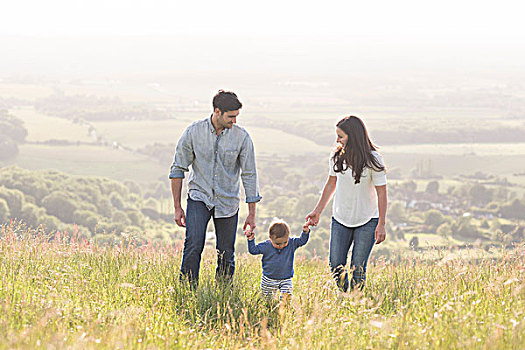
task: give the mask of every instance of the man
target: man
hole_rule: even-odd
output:
[[[178,143],[170,173],[171,185],[174,202],[176,224],[186,229],[180,279],[187,278],[194,286],[198,283],[201,255],[204,248],[207,224],[212,216],[216,234],[217,262],[216,279],[225,279],[231,281],[235,269],[234,248],[238,219],[240,184],[240,177],[242,180],[249,212],[242,229],[253,231],[255,226],[256,203],[262,199],[259,193],[253,143],[247,131],[235,124],[242,105],[235,93],[221,90],[213,97],[213,112],[210,117],[193,123],[185,130]],[[184,173],[189,170],[191,165],[186,215],[181,206],[181,192]]]

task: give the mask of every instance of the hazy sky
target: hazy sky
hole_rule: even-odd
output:
[[[201,1],[155,0],[140,1],[122,0],[56,0],[36,1],[18,0],[2,3],[0,19],[0,32],[9,35],[62,36],[93,35],[144,35],[215,34],[220,31],[242,35],[265,35],[284,34],[314,35],[341,34],[380,35],[388,39],[401,35],[417,38],[431,35],[444,37],[486,35],[492,37],[525,36],[522,1],[445,0],[437,1],[405,0],[389,1],[318,1],[316,5],[306,5],[307,1],[285,0],[248,1],[244,0]]]
[[[249,1],[245,0],[190,1],[166,0],[133,1],[129,0],[54,0],[38,1],[16,0],[2,4],[0,8],[0,44],[5,50],[0,61],[0,71],[30,71],[53,66],[81,72],[97,66],[113,72],[116,68],[135,70],[172,67],[188,69],[203,69],[207,67],[221,67],[227,70],[262,71],[268,69],[316,71],[323,75],[328,69],[345,70],[347,66],[359,69],[365,66],[396,70],[403,67],[430,70],[446,67],[457,70],[477,66],[484,70],[519,71],[525,68],[525,22],[522,18],[525,8],[520,1],[443,0],[439,1],[405,0],[391,1],[319,1],[317,5],[304,5],[308,1],[284,0]]]

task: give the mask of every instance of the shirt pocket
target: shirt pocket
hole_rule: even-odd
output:
[[[223,164],[226,169],[233,169],[236,164],[238,157],[239,153],[237,149],[227,149],[223,151],[222,160]]]

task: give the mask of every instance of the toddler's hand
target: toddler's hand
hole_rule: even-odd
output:
[[[255,233],[251,229],[249,230],[244,231],[244,233],[248,240],[253,240],[255,237]]]
[[[304,223],[303,228],[303,232],[308,232],[310,231],[309,226],[314,226],[314,225],[311,219],[309,219]]]

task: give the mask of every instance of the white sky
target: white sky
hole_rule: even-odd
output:
[[[317,5],[309,5],[309,0],[264,0],[260,1],[238,0],[201,1],[197,0],[151,0],[145,1],[117,0],[11,0],[0,5],[0,46],[3,52],[0,61],[0,72],[28,72],[67,68],[69,72],[115,71],[117,67],[131,72],[154,68],[164,71],[168,66],[186,70],[215,68],[253,72],[270,70],[328,73],[353,69],[357,71],[367,66],[374,70],[380,66],[393,72],[412,67],[428,71],[443,67],[449,70],[459,70],[475,66],[485,71],[525,71],[525,1],[441,0],[378,0],[316,1]]]
[[[321,35],[379,35],[388,39],[400,36],[423,37],[429,35],[452,39],[456,36],[525,37],[524,10],[523,1],[444,0],[436,1],[414,0],[360,1],[316,1],[317,5],[307,5],[308,0],[267,0],[263,1],[233,0],[202,1],[196,0],[152,0],[144,1],[122,0],[16,0],[3,3],[0,8],[0,35],[51,36],[134,35],[207,35],[225,32],[241,35]]]

